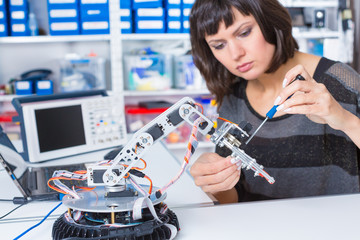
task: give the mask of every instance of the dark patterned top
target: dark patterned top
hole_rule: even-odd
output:
[[[314,123],[304,115],[288,115],[269,119],[246,147],[245,152],[252,157],[260,164],[264,166],[266,171],[275,179],[275,183],[271,185],[263,178],[254,176],[254,171],[243,169],[240,180],[236,186],[240,201],[245,201],[325,195],[351,193],[359,192],[359,168],[360,152],[356,145],[342,131],[334,130],[327,125]],[[360,118],[360,75],[345,64],[322,58],[317,67],[313,77],[318,83],[323,83],[338,102],[346,109]],[[250,134],[257,128],[264,119],[250,105],[245,92],[247,81],[238,81],[234,86],[234,93],[225,97],[219,112],[219,116],[236,123],[246,121],[252,124],[253,128]],[[226,157],[230,153],[224,148],[216,148],[216,152]]]

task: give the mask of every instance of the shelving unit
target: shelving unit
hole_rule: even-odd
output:
[[[182,46],[184,51],[190,50],[189,34],[120,34],[120,11],[119,0],[109,0],[110,22],[110,35],[53,36],[10,37],[4,37],[0,38],[0,83],[4,83],[17,74],[30,69],[39,67],[50,68],[54,71],[55,78],[60,74],[56,65],[56,61],[62,57],[67,52],[77,52],[81,54],[92,51],[97,53],[108,60],[107,69],[107,90],[111,91],[111,94],[117,94],[123,96],[125,103],[134,103],[140,99],[156,99],[163,98],[173,100],[179,99],[183,96],[191,96],[193,97],[210,94],[207,89],[197,90],[188,90],[172,89],[165,91],[129,91],[124,89],[123,55],[132,48],[142,46],[157,44],[169,45],[169,43],[179,42]],[[308,39],[340,38],[340,34],[336,25],[329,29],[315,29],[307,30],[299,28],[294,28],[293,35],[300,41]],[[293,7],[314,8],[332,8],[337,12],[338,4],[338,0],[319,1],[299,0],[282,0],[283,5],[289,8]],[[10,102],[14,96],[0,96],[0,103],[6,102]],[[13,49],[17,49],[17,57],[11,54]],[[42,0],[45,6],[47,0]],[[208,142],[205,146],[210,147]],[[172,147],[177,149],[176,144]],[[184,145],[180,144],[182,149]]]
[[[334,38],[338,38],[340,37],[340,33],[337,31],[326,30],[320,31],[314,31],[316,30],[310,31],[303,31],[299,29],[295,28],[294,28],[293,32],[293,36],[297,39],[319,39]]]
[[[116,93],[123,93],[125,98],[145,95],[157,95],[157,93],[136,92],[124,91],[123,76],[123,68],[122,57],[124,53],[124,49],[129,49],[129,46],[137,46],[157,42],[182,41],[185,48],[190,48],[189,38],[189,34],[125,34],[121,35],[119,30],[120,22],[120,8],[118,0],[109,0],[110,20],[110,35],[90,35],[68,36],[43,36],[21,37],[6,37],[0,38],[0,49],[4,46],[11,48],[16,48],[18,44],[26,44],[30,49],[35,44],[54,44],[50,47],[54,49],[60,45],[67,44],[67,49],[75,49],[77,44],[86,44],[90,45],[89,50],[101,42],[107,44],[109,51],[105,54],[110,63],[108,79],[112,79],[107,83],[108,89]],[[314,39],[339,38],[340,34],[336,29],[313,29],[309,31],[302,29],[294,28],[293,35],[298,39]],[[338,8],[338,0],[324,0],[320,1],[298,0],[282,0],[283,5],[289,8],[293,7],[330,8]],[[16,73],[4,74],[7,70],[0,67],[0,73],[5,75],[4,79],[0,79],[1,83],[12,75]],[[181,95],[182,90],[171,90],[164,95]],[[48,57],[50,59],[54,57],[49,54]],[[200,90],[198,94],[204,94]],[[4,98],[5,101],[10,98]],[[6,52],[1,51],[6,54]]]
[[[40,36],[18,37],[0,37],[0,44],[19,44],[40,43],[50,43],[79,42],[83,42],[104,41],[109,41],[110,39],[110,35],[72,35],[74,36],[68,35],[70,36]]]
[[[319,7],[323,8],[330,7],[338,7],[339,3],[338,4],[338,0],[278,0],[286,7]]]
[[[130,97],[149,96],[175,96],[173,95],[181,96],[185,94],[188,95],[209,95],[210,93],[207,89],[197,90],[186,90],[186,94],[184,90],[178,89],[170,89],[172,90],[162,91],[125,91],[123,92],[125,97]]]

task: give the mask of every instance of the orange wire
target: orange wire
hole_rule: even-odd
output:
[[[143,177],[146,178],[148,181],[149,179],[150,184],[149,188],[149,192],[147,193],[151,194],[153,186],[152,180],[146,175]]]
[[[92,190],[93,190],[97,187],[89,187],[77,186],[77,188],[91,191]]]
[[[228,120],[221,117],[218,117],[218,119],[231,123],[236,125],[238,125]]]
[[[67,194],[67,193],[60,189],[50,184],[50,182],[54,181],[55,180],[77,180],[82,181],[80,180],[84,180],[87,178],[81,179],[75,179],[64,177],[53,177],[48,180],[47,184],[49,187],[50,188],[58,192],[65,194]],[[86,190],[88,189],[89,191],[94,189],[95,188],[90,188],[84,187],[82,188]],[[83,187],[78,187],[77,185],[77,188],[81,188]]]
[[[195,103],[195,105],[200,107],[201,109],[201,113],[205,112],[204,111],[203,106],[201,104],[197,103]]]
[[[50,181],[52,181],[50,178],[47,183],[47,184],[49,187],[50,188],[58,192],[65,194],[67,194],[67,193],[60,189],[55,187],[50,184]]]
[[[141,170],[139,171],[143,170],[147,167],[147,163],[145,161],[145,159],[144,161],[141,157],[140,160],[144,163],[144,167],[143,168],[135,167],[132,168],[132,169]]]
[[[51,181],[56,180],[74,180],[74,179],[65,177],[53,177],[48,180],[47,185],[52,189],[58,192],[65,194],[67,194],[67,193],[60,189],[50,184]],[[140,171],[145,169],[147,166],[147,164],[145,160],[141,158],[140,159],[144,165],[142,168],[137,167],[133,167],[130,169],[135,169]],[[87,187],[83,187],[77,186],[76,187],[81,189],[90,191],[96,188],[96,187],[91,188]],[[85,170],[74,171],[75,174],[85,174],[88,172]],[[152,181],[149,177],[145,176],[150,182],[150,186],[149,193],[151,193],[152,189]],[[124,178],[128,178],[130,175],[128,172],[124,177]],[[76,179],[77,180],[84,180],[87,178],[82,178],[84,179]],[[128,165],[124,164],[123,165],[123,166],[128,167]],[[136,148],[134,149],[137,149],[137,145]]]
[[[143,168],[135,167],[130,168],[133,169],[140,170],[140,171],[145,169],[147,166],[147,165],[146,161],[141,158],[139,159],[144,163],[144,167]],[[126,164],[121,164],[126,168],[129,166]]]

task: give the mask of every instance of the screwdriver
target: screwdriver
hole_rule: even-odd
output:
[[[268,119],[272,119],[275,114],[278,111],[276,110],[279,105],[274,105],[266,114],[266,118],[264,120],[254,132],[249,138],[246,142],[246,146],[259,130],[265,123]],[[297,80],[305,80],[304,77],[299,74],[296,77],[290,84]],[[292,93],[286,100],[292,97],[293,95]]]

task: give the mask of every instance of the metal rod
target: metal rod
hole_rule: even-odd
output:
[[[255,135],[259,130],[265,123],[268,119],[268,117],[265,118],[265,119],[255,131],[246,142],[245,144],[247,145],[250,141]]]

